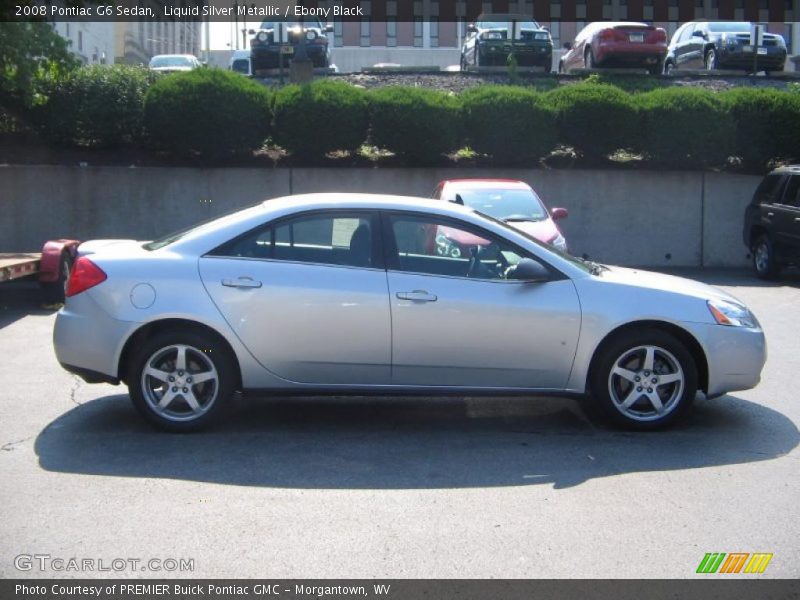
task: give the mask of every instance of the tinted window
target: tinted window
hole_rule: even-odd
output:
[[[767,203],[771,203],[776,201],[776,194],[780,191],[784,176],[780,174],[770,174],[761,183],[754,194],[753,201],[754,204]]]
[[[373,234],[371,218],[365,215],[322,215],[301,217],[265,226],[227,243],[209,254],[216,256],[265,259],[362,267],[371,267],[373,262]]]
[[[783,204],[800,207],[800,175],[793,175],[789,180],[786,186],[782,202]]]
[[[717,33],[727,32],[728,33],[749,33],[751,29],[750,23],[744,22],[718,22],[716,23],[710,23],[707,25],[709,31]]]
[[[405,216],[391,216],[391,226],[397,248],[396,265],[402,271],[446,276],[482,279],[506,279],[506,272],[524,257],[520,251],[503,241],[498,240],[489,234],[470,227],[456,225],[448,221],[433,218]]]

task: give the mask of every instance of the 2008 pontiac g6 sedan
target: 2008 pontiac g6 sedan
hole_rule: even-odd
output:
[[[137,410],[154,425],[173,431],[196,429],[213,421],[235,390],[268,394],[473,394],[585,395],[617,423],[644,430],[666,425],[686,413],[699,389],[709,397],[756,386],[766,358],[765,338],[757,319],[740,301],[713,287],[677,277],[597,264],[566,255],[492,218],[453,203],[392,196],[349,194],[317,194],[274,199],[156,241],[100,240],[82,244],[68,284],[66,304],[57,317],[54,334],[55,353],[63,367],[90,382],[125,382]],[[453,235],[470,240],[468,251],[455,258],[448,250]]]

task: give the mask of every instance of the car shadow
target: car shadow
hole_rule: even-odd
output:
[[[44,308],[44,298],[38,282],[20,281],[0,283],[0,329],[5,327],[29,315],[37,315],[44,316],[52,314],[56,311],[58,307]]]
[[[783,456],[797,446],[800,435],[792,420],[770,408],[729,395],[713,401],[699,399],[691,419],[669,430],[650,433],[621,432],[597,427],[585,418],[576,400],[507,398],[285,398],[238,400],[213,431],[193,434],[167,434],[154,431],[139,418],[126,395],[112,395],[85,403],[54,420],[38,436],[34,445],[41,467],[47,471],[121,477],[162,478],[242,486],[329,489],[430,489],[551,484],[556,488],[572,487],[593,479],[630,473],[680,470],[763,461]]]

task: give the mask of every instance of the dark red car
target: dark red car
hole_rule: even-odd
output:
[[[650,74],[661,74],[668,48],[666,30],[645,23],[631,22],[594,22],[582,29],[573,42],[563,45],[567,51],[559,60],[559,73],[566,73],[578,68],[625,67],[647,68]]]
[[[553,208],[551,212],[544,204],[534,190],[525,182],[508,179],[455,179],[440,182],[432,194],[433,198],[460,203],[477,211],[503,221],[540,241],[551,245],[562,251],[567,251],[567,242],[554,221],[568,217],[568,211],[563,208]],[[464,232],[450,231],[443,227],[436,233],[437,252],[457,257],[463,255],[464,248],[487,243]]]

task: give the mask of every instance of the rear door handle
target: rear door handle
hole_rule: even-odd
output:
[[[400,292],[396,293],[396,298],[403,300],[408,300],[418,302],[433,302],[437,300],[437,295],[431,294],[424,290],[415,290],[411,292]]]
[[[262,287],[262,282],[255,280],[250,277],[240,277],[234,280],[230,279],[222,279],[222,285],[227,287],[246,288],[258,288]]]

